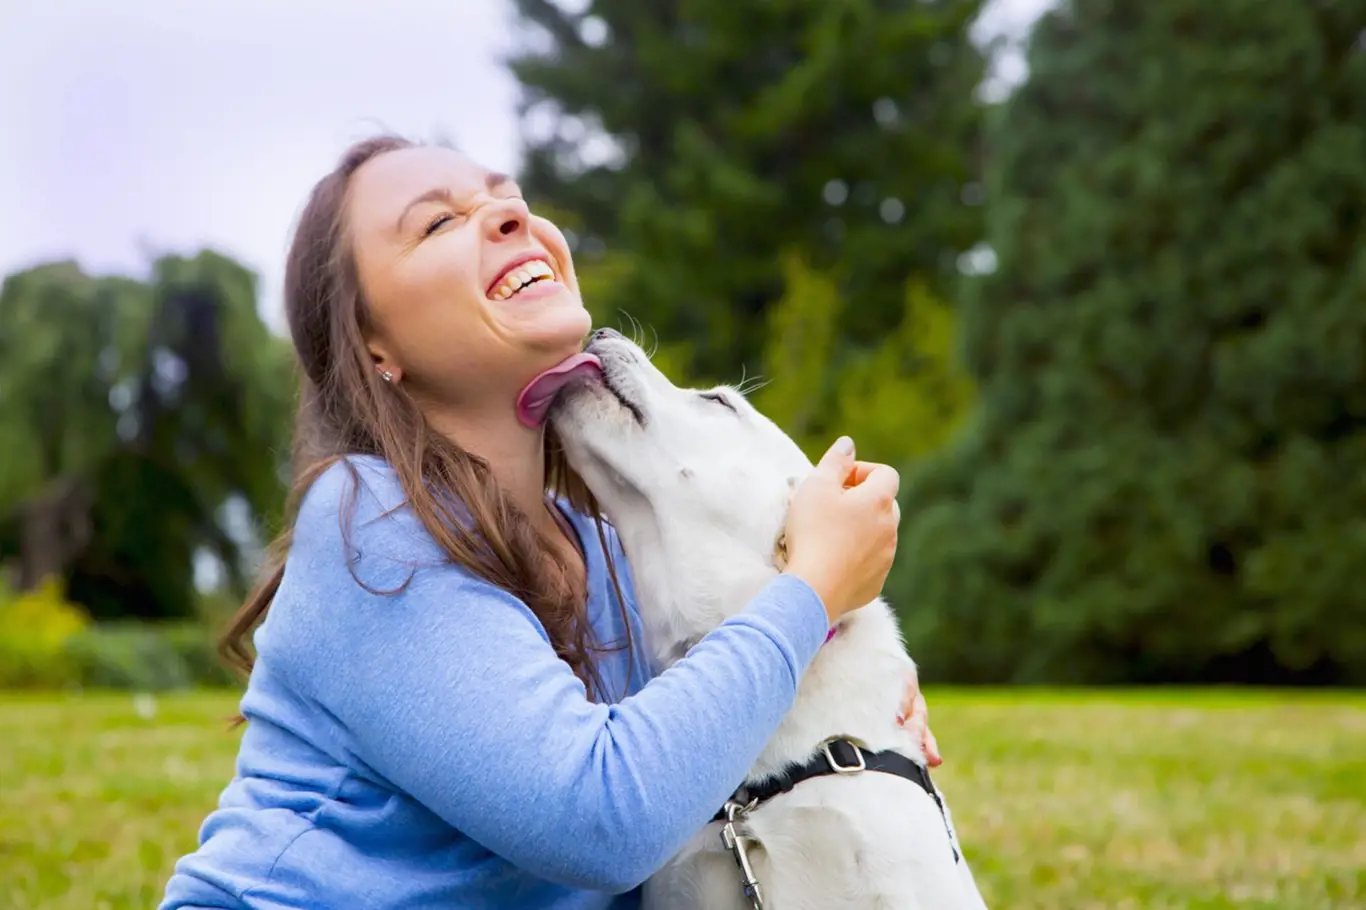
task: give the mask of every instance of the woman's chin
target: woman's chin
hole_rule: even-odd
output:
[[[568,288],[561,286],[557,293],[543,293],[526,301],[519,300],[520,295],[498,303],[502,323],[520,338],[528,348],[548,353],[561,352],[566,356],[581,349],[585,337],[592,327],[592,319],[578,295]]]

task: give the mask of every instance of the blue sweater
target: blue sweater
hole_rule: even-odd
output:
[[[443,561],[434,542],[406,507],[395,474],[378,458],[353,458],[361,486],[341,462],[321,477],[302,501],[293,545],[277,597],[254,639],[259,657],[240,707],[247,718],[235,774],[201,829],[199,849],[179,861],[160,908],[224,908],[373,910],[405,908],[624,908],[638,905],[638,887],[694,834],[740,783],[795,697],[798,678],[825,639],[828,619],[815,591],[794,576],[778,576],[746,608],[703,639],[684,659],[652,680],[640,655],[641,630],[625,560],[614,535],[608,538],[622,583],[637,659],[616,651],[600,657],[600,672],[614,700],[593,703],[567,665],[556,657],[539,622],[522,601]],[[587,554],[589,617],[600,642],[619,640],[625,632],[593,521],[567,513]],[[354,502],[347,539],[342,524]],[[347,567],[348,540],[356,578]]]

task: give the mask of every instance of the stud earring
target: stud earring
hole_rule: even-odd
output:
[[[393,378],[393,373],[388,370],[382,370],[381,375],[382,379],[386,382],[392,382]]]

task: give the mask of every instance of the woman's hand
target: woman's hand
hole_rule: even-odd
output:
[[[907,680],[900,711],[897,718],[898,724],[904,726],[920,739],[929,767],[937,767],[943,763],[935,738],[928,725],[928,709],[924,698],[919,689],[918,674],[913,670],[907,674]]]
[[[896,552],[898,516],[896,497],[900,479],[895,470],[884,465],[856,462],[852,439],[840,437],[793,494],[786,522],[787,573],[805,580],[821,598],[831,623],[874,600],[880,593]]]

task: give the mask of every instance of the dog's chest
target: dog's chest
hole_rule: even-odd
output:
[[[763,892],[767,910],[864,910],[868,908],[934,908],[938,910],[981,910],[957,863],[934,802],[921,790],[902,778],[867,773],[856,778],[834,777],[814,779],[756,810],[742,829],[755,840],[748,854]],[[752,910],[742,891],[735,860],[720,842],[718,824],[710,824],[695,836],[677,856],[647,884],[645,906],[650,910]]]
[[[824,644],[801,678],[795,702],[749,773],[748,780],[762,779],[808,759],[823,742],[838,736],[853,737],[874,751],[894,750],[913,758],[924,758],[919,741],[896,722],[909,674],[914,670],[914,663],[903,650],[890,613],[882,603],[876,603],[861,610],[856,620]]]

